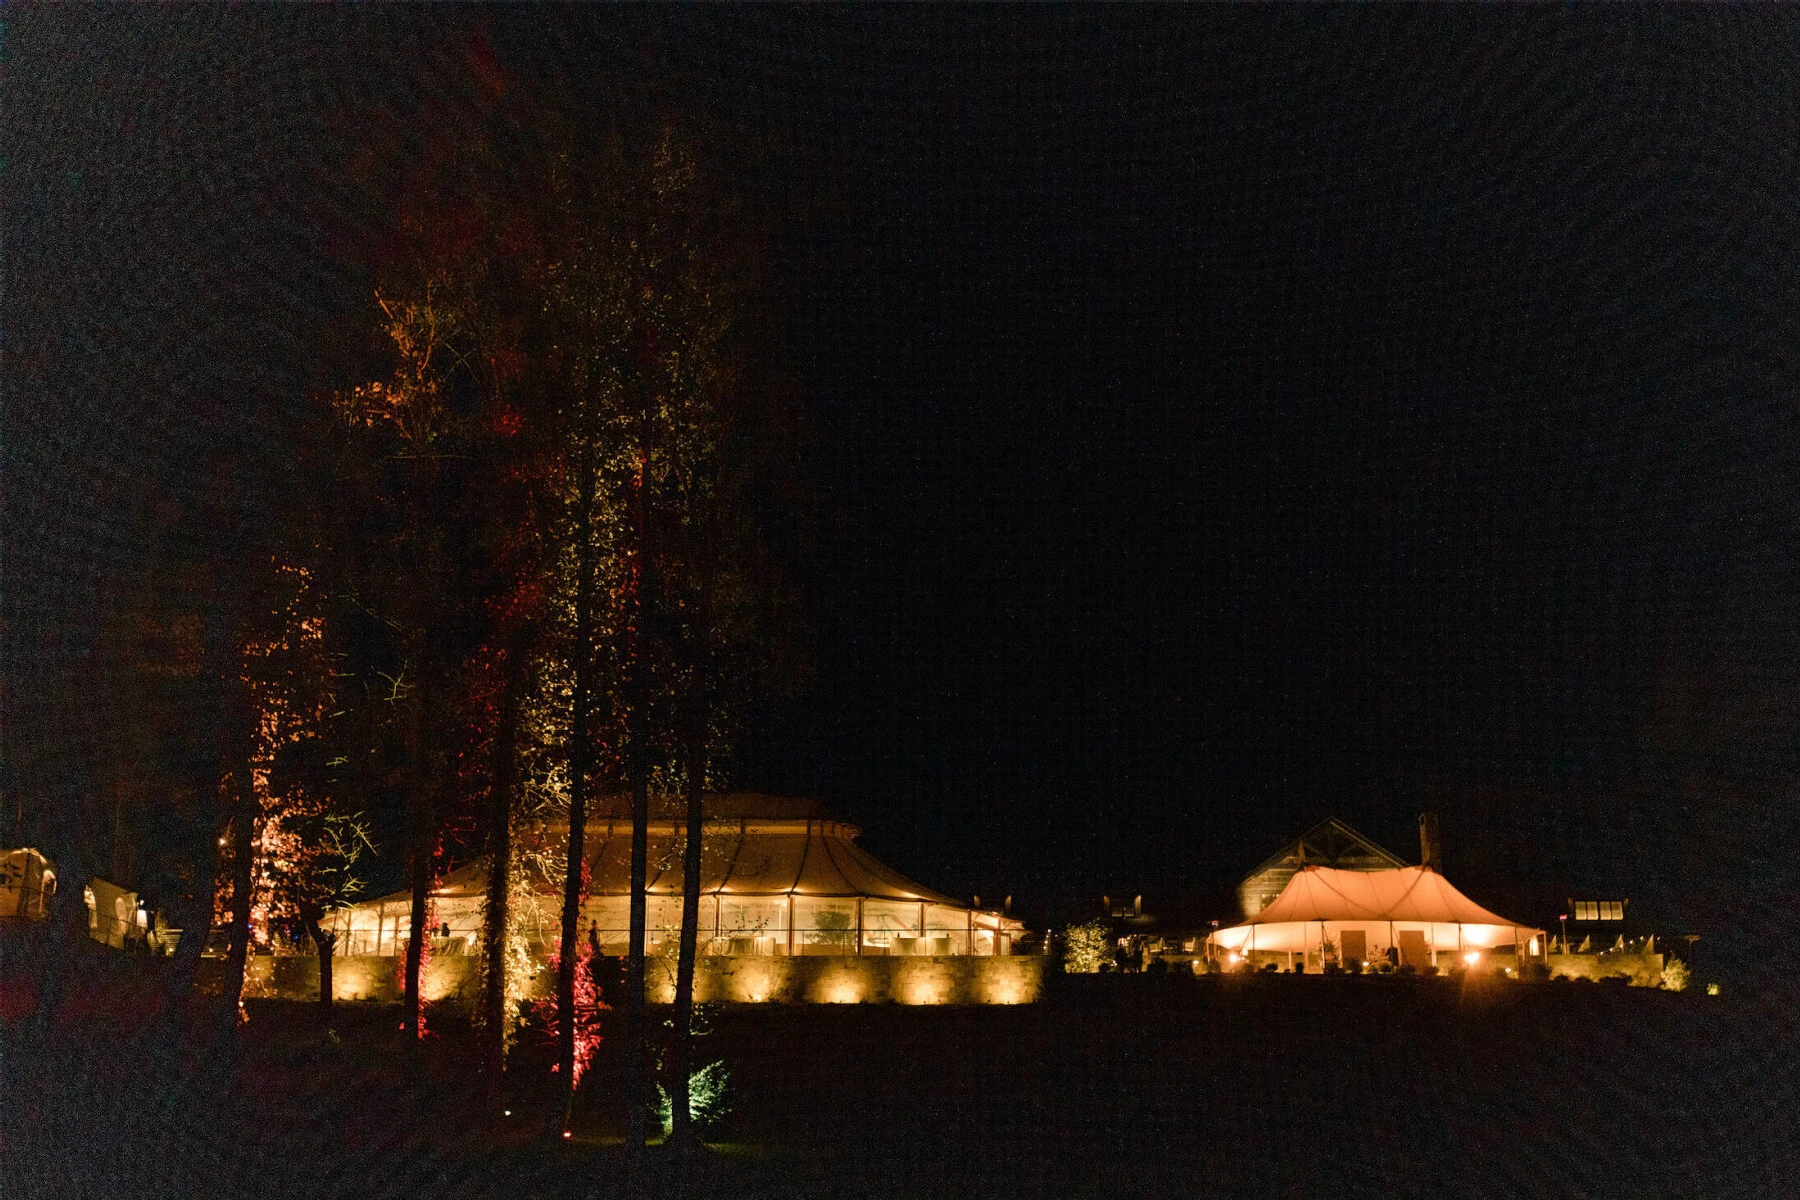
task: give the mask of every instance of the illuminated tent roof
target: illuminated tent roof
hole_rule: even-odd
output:
[[[819,806],[804,800],[747,794],[708,797],[702,853],[702,892],[732,895],[788,895],[906,900],[965,908],[969,905],[905,878],[854,843],[861,832],[856,826],[825,816]],[[589,897],[623,896],[629,894],[631,822],[614,799],[586,823],[584,853],[590,869]],[[651,895],[680,895],[682,885],[681,844],[685,821],[671,816],[655,816],[649,823],[647,892]],[[432,894],[441,899],[481,897],[487,884],[488,861],[484,856],[444,875]],[[357,907],[406,901],[409,892],[366,901]],[[547,826],[535,831],[560,845],[561,827]],[[560,888],[560,881],[542,880],[544,890]]]
[[[1517,939],[1544,931],[1510,920],[1476,904],[1430,867],[1414,866],[1374,872],[1307,866],[1300,869],[1278,897],[1251,919],[1213,934],[1211,941],[1228,949],[1295,951],[1317,946],[1321,922],[1327,929],[1360,928],[1379,933],[1389,928],[1426,931],[1435,946],[1445,939],[1467,946],[1484,947],[1516,944]]]
[[[795,894],[925,901],[956,906],[958,901],[905,878],[854,844],[860,831],[854,826],[826,819],[708,819],[702,854],[702,891],[752,895]],[[630,820],[611,819],[589,824],[587,857],[593,875],[592,895],[622,895],[628,892],[631,832]],[[683,867],[678,856],[679,825],[663,820],[651,824],[649,894],[680,894]]]

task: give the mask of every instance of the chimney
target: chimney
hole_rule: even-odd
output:
[[[1011,894],[1004,897],[1002,914],[1010,916],[1010,911],[1012,899]]]
[[[1421,865],[1435,871],[1441,871],[1441,847],[1439,837],[1438,819],[1436,813],[1422,813],[1419,818],[1419,825],[1421,852]]]
[[[1142,917],[1142,897],[1140,893],[1134,899],[1134,916]]]

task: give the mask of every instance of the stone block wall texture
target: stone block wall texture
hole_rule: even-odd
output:
[[[1046,959],[1034,956],[809,957],[706,957],[696,963],[696,1001],[707,1003],[873,1003],[969,1005],[1029,1003],[1040,998]],[[401,960],[391,956],[341,956],[333,958],[333,992],[336,1000],[396,1003],[401,999],[399,977]],[[253,998],[315,1001],[319,985],[318,959],[305,957],[254,956],[247,966],[246,995]],[[474,956],[441,956],[426,965],[426,1000],[458,1006],[474,1003],[479,987],[479,959]],[[673,1002],[674,961],[656,956],[647,965],[646,992],[652,1003]],[[206,960],[201,968],[206,976],[222,972],[222,960]]]
[[[254,955],[246,963],[245,996],[254,999],[317,1000],[319,985],[319,961],[313,957]],[[400,974],[404,960],[393,956],[337,956],[333,958],[333,991],[335,1000],[398,1003],[401,998]],[[426,965],[424,991],[427,1001],[457,1004],[473,998],[478,990],[478,959],[472,956],[440,956]],[[201,964],[201,979],[216,980],[223,973],[223,959],[206,959]]]

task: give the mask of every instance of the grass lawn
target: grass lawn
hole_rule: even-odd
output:
[[[742,1007],[719,1009],[702,1049],[728,1062],[736,1101],[709,1154],[681,1178],[668,1156],[653,1152],[652,1194],[731,1197],[1493,1196],[1772,1197],[1800,1195],[1800,1057],[1790,1010],[1731,996],[1678,995],[1602,985],[1345,978],[1107,978],[1057,979],[1043,1003],[1010,1008]],[[132,1001],[72,995],[42,1039],[12,1003],[5,1028],[4,1195],[23,1197],[553,1197],[619,1194],[618,1037],[610,1037],[584,1086],[572,1139],[549,1145],[540,1137],[548,1094],[543,1049],[528,1042],[515,1057],[504,1098],[492,1100],[476,1070],[467,1028],[447,1015],[416,1062],[398,1045],[395,1010],[340,1006],[328,1038],[309,1005],[251,1004],[251,1022],[233,1037],[167,1046],[146,1041]]]

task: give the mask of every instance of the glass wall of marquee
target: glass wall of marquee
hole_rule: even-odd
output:
[[[700,954],[734,956],[953,956],[1010,954],[1024,927],[1007,913],[966,904],[916,884],[881,863],[855,843],[859,832],[853,825],[809,815],[760,816],[713,815],[706,823],[702,846],[702,882],[696,933]],[[580,937],[608,955],[624,955],[629,942],[630,821],[619,816],[589,820],[585,837],[590,889],[579,922]],[[646,887],[647,952],[672,956],[677,953],[682,923],[682,826],[675,820],[651,822]],[[434,953],[472,953],[480,942],[488,866],[484,858],[446,875],[434,889],[430,910]],[[333,916],[340,954],[401,954],[410,924],[410,896],[400,893],[341,909]],[[538,871],[532,880],[523,921],[529,943],[551,948],[559,938],[560,900],[558,884]],[[563,835],[553,830],[538,843],[554,845]]]

